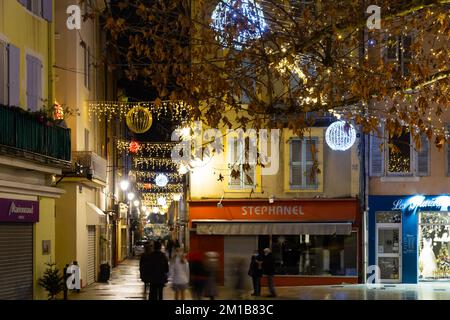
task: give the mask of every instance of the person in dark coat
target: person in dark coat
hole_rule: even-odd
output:
[[[161,242],[155,242],[154,245],[153,252],[150,251],[150,248],[146,249],[146,253],[142,255],[140,262],[140,268],[141,280],[145,283],[150,283],[150,287],[149,300],[163,300],[163,289],[168,279],[167,280],[169,269],[168,259],[165,254],[161,252]]]
[[[262,262],[263,273],[267,276],[269,289],[270,293],[269,297],[276,297],[276,293],[273,280],[275,273],[275,265],[272,253],[270,249],[271,248],[265,248],[264,251],[263,264]]]
[[[260,283],[263,273],[262,262],[263,264],[263,259],[260,254],[256,250],[255,252],[251,258],[250,266],[248,271],[248,275],[252,278],[253,287],[254,291],[251,296],[260,296],[261,292],[261,283]]]
[[[203,295],[207,279],[208,274],[203,262],[202,255],[200,252],[191,252],[188,257],[190,264],[190,280],[192,288],[192,295],[194,300],[202,300]]]

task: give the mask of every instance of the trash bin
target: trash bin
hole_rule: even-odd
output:
[[[107,263],[100,265],[100,269],[99,282],[106,282],[109,280],[110,276],[110,265]]]

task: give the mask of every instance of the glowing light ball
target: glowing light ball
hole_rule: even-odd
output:
[[[168,180],[167,176],[163,174],[160,174],[156,176],[155,181],[156,185],[160,187],[164,187],[167,186],[168,182]]]
[[[159,197],[157,200],[158,205],[163,206],[165,206],[167,203],[165,198],[163,197]]]
[[[212,28],[220,33],[224,34],[224,31],[231,27],[238,26],[240,30],[239,34],[233,39],[236,49],[241,49],[241,44],[245,44],[248,40],[255,40],[261,37],[263,32],[268,28],[262,8],[256,1],[250,0],[226,0],[219,2],[212,15]],[[218,41],[223,42],[227,40],[220,35]]]
[[[325,137],[328,145],[332,150],[339,151],[345,151],[351,148],[354,144],[356,140],[356,131],[352,125],[348,124],[344,121],[336,121],[327,128]]]
[[[137,153],[140,149],[140,144],[138,142],[134,141],[132,141],[129,146],[129,151],[132,153]]]
[[[128,127],[132,132],[140,134],[147,132],[151,128],[153,121],[152,115],[149,110],[145,108],[140,106],[136,106],[129,111],[126,116],[126,123]]]

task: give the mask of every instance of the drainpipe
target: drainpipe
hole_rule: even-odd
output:
[[[366,283],[367,278],[368,258],[368,222],[369,208],[368,204],[369,194],[369,147],[368,149],[369,136],[365,134],[364,143],[364,203],[363,226],[363,283]]]

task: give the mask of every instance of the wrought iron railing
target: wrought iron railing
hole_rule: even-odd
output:
[[[53,122],[47,121],[44,117],[29,113],[19,108],[0,105],[0,145],[2,150],[11,151],[17,155],[22,152],[34,158],[39,161],[49,162],[49,160],[61,162],[65,165],[71,161],[71,150],[70,129],[65,128],[58,125]]]

